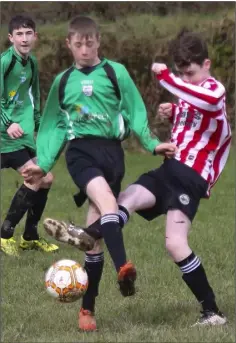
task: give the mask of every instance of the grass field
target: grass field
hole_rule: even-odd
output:
[[[137,294],[132,298],[122,298],[117,289],[115,273],[110,259],[106,253],[104,273],[97,302],[97,320],[100,332],[82,335],[77,329],[77,313],[80,306],[79,302],[71,304],[60,304],[48,296],[44,288],[44,272],[55,261],[62,258],[71,258],[83,263],[83,254],[74,248],[60,244],[60,252],[50,255],[37,252],[22,252],[19,259],[2,256],[1,260],[2,270],[2,295],[2,337],[1,342],[21,343],[30,342],[185,342],[235,342],[235,287],[234,282],[235,264],[234,252],[235,224],[235,165],[232,151],[231,156],[223,175],[213,191],[211,201],[204,200],[201,205],[190,235],[191,246],[201,258],[208,273],[209,279],[215,290],[220,308],[229,317],[229,323],[226,327],[213,328],[190,328],[199,315],[199,306],[182,281],[180,272],[168,257],[164,247],[164,218],[149,223],[134,214],[124,231],[125,240],[129,258],[134,261],[138,269]],[[55,180],[44,215],[64,219],[71,219],[79,223],[84,223],[85,209],[77,210],[71,196],[76,189],[67,173],[63,156],[54,168]],[[144,154],[126,153],[127,171],[124,186],[135,180],[135,178],[145,170],[154,168],[160,162],[155,158]],[[2,174],[2,218],[4,217],[12,197],[21,181],[14,172],[5,170]],[[22,222],[17,229],[16,237],[19,239],[24,223]],[[40,228],[41,233],[46,236],[42,228]]]

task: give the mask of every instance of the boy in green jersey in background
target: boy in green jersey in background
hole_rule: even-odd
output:
[[[34,132],[38,130],[40,119],[40,99],[38,69],[36,58],[30,55],[31,50],[37,37],[34,21],[30,18],[23,16],[14,16],[9,23],[9,39],[13,45],[8,50],[1,54],[1,169],[8,168],[12,168],[21,174],[24,167],[32,165],[35,161],[35,148]],[[25,230],[21,239],[20,248],[25,249],[39,249],[48,252],[54,251],[58,249],[56,245],[48,243],[38,235],[38,223],[41,217],[47,201],[47,196],[53,180],[53,174],[49,173],[37,183],[30,184],[25,181],[18,190],[13,199],[6,217],[2,224],[1,231],[1,250],[8,255],[18,255],[18,249],[16,241],[13,237],[16,226],[27,211],[27,217],[25,226]]]
[[[70,22],[67,43],[68,47],[71,51],[75,61],[74,65],[57,76],[51,88],[44,111],[37,140],[37,166],[33,165],[25,169],[24,173],[25,179],[29,182],[40,179],[44,175],[51,170],[66,142],[69,141],[66,156],[67,167],[73,180],[80,190],[85,193],[89,200],[89,206],[86,225],[88,226],[101,217],[101,231],[117,272],[120,290],[123,296],[129,296],[135,293],[134,282],[136,278],[136,270],[133,264],[127,261],[120,223],[121,218],[129,215],[118,207],[116,200],[119,194],[125,170],[124,161],[124,154],[121,144],[123,137],[128,134],[130,130],[134,132],[145,149],[155,154],[162,153],[170,157],[176,152],[176,146],[170,143],[161,143],[158,139],[153,137],[149,129],[146,108],[138,91],[126,69],[123,65],[98,56],[98,49],[100,45],[100,36],[96,23],[88,17],[76,17]],[[104,261],[103,251],[101,241],[97,241],[93,249],[86,252],[85,266],[89,279],[89,287],[84,297],[79,315],[79,328],[86,331],[96,330],[96,321],[94,316],[95,302],[102,273]],[[50,230],[53,236],[62,241],[67,242],[68,229],[73,236],[73,227],[57,221],[51,220]],[[91,249],[94,242],[91,237],[91,242],[87,240],[87,250]]]

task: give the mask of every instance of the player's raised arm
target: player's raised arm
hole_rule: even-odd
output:
[[[181,78],[176,76],[172,73],[169,70],[165,65],[158,63],[154,63],[152,67],[153,72],[156,73],[157,78],[160,82],[161,85],[171,93],[199,109],[204,110],[208,112],[213,112],[216,116],[221,109],[225,94],[225,88],[221,83],[217,82],[207,83],[205,87],[201,85],[195,85],[190,83],[184,82]]]

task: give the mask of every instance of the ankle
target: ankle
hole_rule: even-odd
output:
[[[11,239],[9,238],[13,237],[14,233],[14,228],[12,226],[10,221],[9,220],[5,220],[2,225],[1,230],[1,238],[7,239]]]

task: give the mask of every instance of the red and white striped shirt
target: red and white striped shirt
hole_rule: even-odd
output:
[[[160,84],[170,92],[179,98],[179,102],[178,106],[173,104],[172,118],[173,128],[172,127],[171,141],[178,146],[178,152],[175,157],[176,159],[192,168],[200,174],[209,184],[207,196],[210,196],[210,190],[218,179],[226,163],[229,153],[231,141],[231,131],[229,123],[227,119],[225,103],[225,89],[223,85],[212,77],[205,80],[199,85],[188,84],[165,69],[156,77],[160,80]]]

